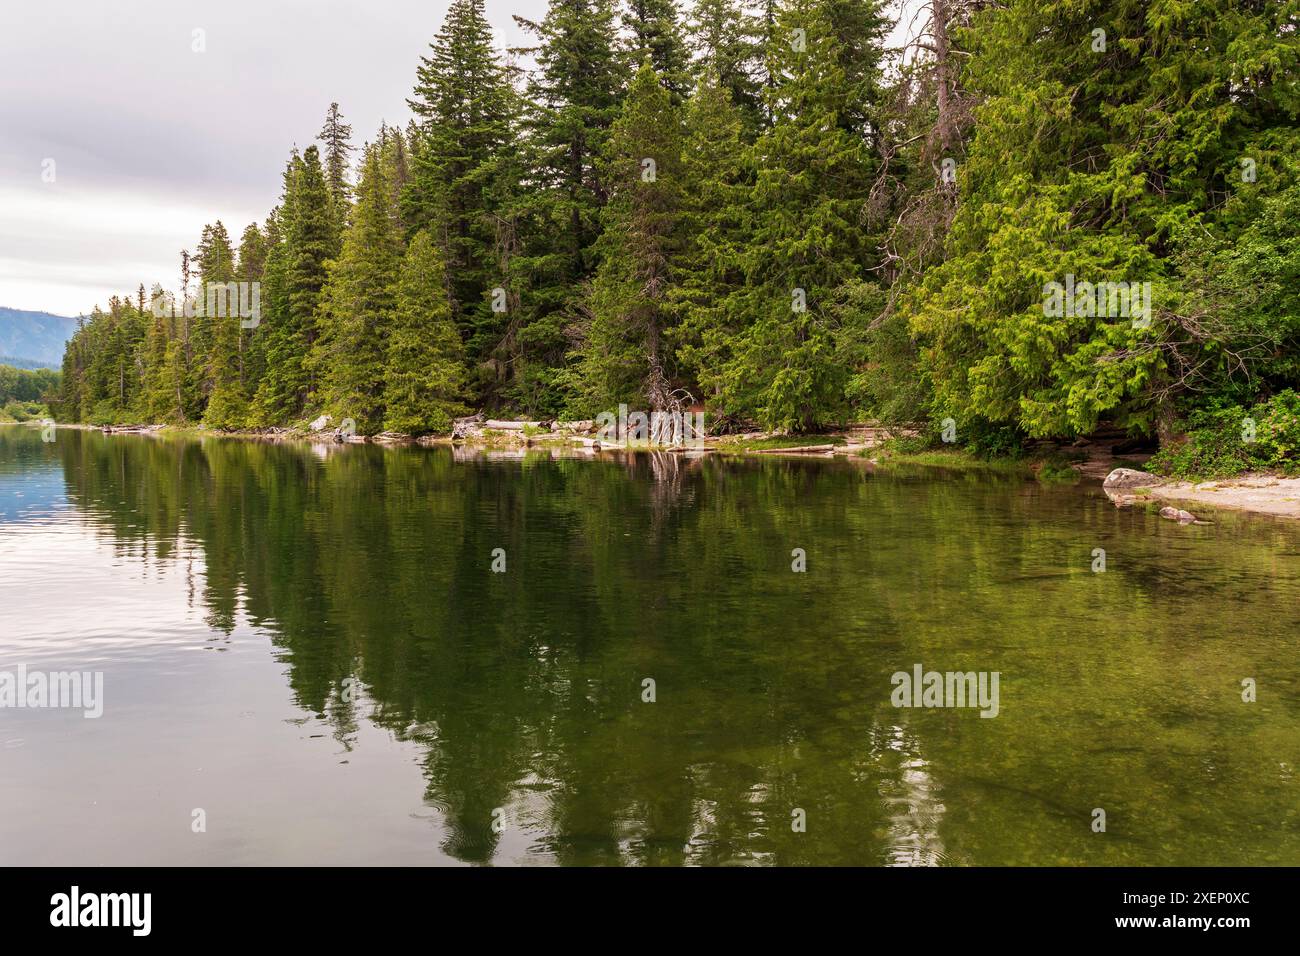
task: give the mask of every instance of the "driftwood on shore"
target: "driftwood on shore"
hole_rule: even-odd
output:
[[[832,453],[837,447],[833,444],[790,446],[786,447],[762,449],[747,449],[746,452],[757,454],[789,454],[794,453],[799,454]]]
[[[453,421],[452,440],[462,440],[480,431],[485,417],[481,412],[474,415],[458,418]]]
[[[157,424],[151,425],[106,425],[101,427],[104,434],[145,434],[154,433],[159,431],[166,427],[165,425]]]
[[[549,430],[550,422],[534,421],[488,420],[482,426],[493,430],[520,431],[530,428]]]

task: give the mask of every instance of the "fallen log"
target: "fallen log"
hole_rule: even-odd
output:
[[[832,444],[826,444],[824,445],[792,446],[779,448],[761,449],[753,449],[751,453],[762,454],[788,454],[793,453],[804,454],[833,452],[836,446]]]
[[[487,420],[482,426],[487,429],[514,431],[529,428],[539,428],[543,423],[539,421],[517,421]]]

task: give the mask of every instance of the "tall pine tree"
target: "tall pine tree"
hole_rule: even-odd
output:
[[[464,349],[454,322],[441,276],[445,274],[438,247],[425,230],[415,234],[401,263],[393,313],[386,343],[384,379],[385,429],[414,435],[449,432],[454,417],[464,412],[462,401],[465,385]]]
[[[627,8],[623,16],[624,25],[630,33],[629,47],[630,59],[634,68],[648,59],[662,84],[670,92],[674,107],[682,103],[690,88],[690,71],[689,56],[679,18],[679,12],[675,0],[627,0]]]
[[[331,269],[328,284],[322,296],[321,333],[310,360],[320,379],[318,406],[337,419],[353,419],[360,434],[374,434],[382,429],[384,414],[384,386],[385,340],[391,324],[401,243],[392,196],[378,145],[367,147],[352,222],[344,237],[342,253]]]
[[[522,192],[516,215],[524,224],[523,250],[512,261],[512,284],[525,291],[508,330],[505,360],[513,372],[507,398],[529,414],[555,414],[562,400],[561,373],[567,349],[566,329],[579,315],[584,286],[594,273],[597,257],[594,246],[600,231],[600,210],[609,194],[597,164],[620,104],[622,83],[613,12],[608,0],[553,0],[541,24],[515,17],[540,40],[535,52],[538,67],[529,80],[530,118],[528,125],[529,189]]]
[[[602,214],[601,260],[588,301],[590,316],[579,351],[582,414],[591,415],[625,402],[639,408],[660,411],[674,402],[675,374],[667,339],[672,312],[666,303],[681,239],[679,219],[682,193],[681,120],[670,93],[647,59],[631,84],[622,113],[611,129],[602,172],[611,194]]]
[[[495,350],[504,332],[504,317],[492,309],[492,290],[505,286],[498,247],[498,229],[508,197],[495,187],[511,154],[518,148],[514,126],[518,115],[518,97],[493,45],[492,30],[484,15],[484,0],[452,0],[442,27],[418,67],[415,89],[408,103],[418,118],[410,183],[404,193],[403,216],[408,235],[425,228],[439,242],[451,312],[472,357],[478,362]],[[485,397],[491,388],[484,382]]]
[[[284,260],[274,262],[276,270],[282,270],[282,288],[277,290],[278,308],[267,331],[266,370],[256,397],[259,419],[268,424],[286,424],[302,414],[315,383],[307,360],[318,336],[317,313],[321,292],[327,277],[327,263],[338,254],[339,241],[329,193],[315,145],[292,157],[285,175],[285,195],[280,207],[284,250],[274,250],[267,258],[272,261],[279,251]]]
[[[722,407],[729,413],[753,417],[772,428],[811,430],[842,415],[848,371],[839,360],[842,330],[835,302],[844,285],[860,278],[872,264],[872,245],[860,221],[869,190],[873,163],[861,136],[846,130],[847,90],[842,66],[843,54],[824,4],[813,0],[788,0],[776,13],[766,58],[775,83],[766,93],[772,124],[752,147],[750,161],[758,173],[737,212],[749,241],[734,250],[734,266],[744,275],[743,285],[729,295],[727,308],[737,332],[730,357],[718,377]]]

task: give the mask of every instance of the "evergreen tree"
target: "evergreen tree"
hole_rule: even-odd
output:
[[[754,145],[750,161],[758,171],[736,214],[748,233],[748,242],[736,249],[732,265],[744,275],[744,283],[728,297],[727,308],[734,334],[730,357],[717,376],[722,408],[733,415],[752,416],[771,428],[812,429],[841,413],[846,371],[839,362],[839,316],[833,305],[842,286],[858,279],[870,263],[870,245],[859,221],[870,184],[871,162],[861,138],[844,130],[845,89],[840,47],[824,7],[813,0],[790,0],[777,14],[767,58],[777,83],[766,94],[773,124]]]
[[[874,141],[879,134],[879,115],[883,92],[881,80],[885,51],[884,39],[893,24],[884,9],[884,0],[825,0],[825,8],[831,31],[837,43],[843,102],[839,110],[840,121],[843,129]]]
[[[259,315],[249,316],[250,326],[241,321],[239,329],[239,371],[240,389],[246,401],[251,399],[260,380],[264,359],[264,349],[257,347],[265,337],[261,324],[265,290],[263,286],[268,250],[275,242],[254,223],[247,226],[242,235],[238,254],[237,281],[247,284],[251,300],[255,289]]]
[[[228,231],[219,219],[215,224],[205,225],[191,262],[198,269],[198,286],[194,293],[193,322],[191,326],[191,344],[193,349],[194,395],[199,407],[205,406],[213,391],[218,370],[230,357],[230,343],[215,312],[221,307],[223,287],[234,278],[235,256]]]
[[[764,31],[760,20],[751,14],[742,0],[696,0],[686,27],[688,45],[694,56],[694,66],[697,79],[712,69],[742,116],[747,138],[752,140],[761,128],[763,112],[760,76],[762,69]]]
[[[752,186],[744,160],[744,112],[732,103],[731,94],[714,69],[706,69],[685,109],[680,223],[682,248],[669,295],[677,318],[672,337],[679,368],[690,380],[695,396],[711,399],[721,392],[720,376],[737,329],[731,323],[726,301],[732,289],[742,284],[743,274],[736,264],[747,237],[743,224],[744,191]]]
[[[340,229],[346,222],[346,212],[351,196],[351,188],[348,177],[349,167],[349,154],[355,149],[351,144],[352,126],[344,122],[337,101],[330,104],[323,127],[316,138],[325,145],[324,173]]]
[[[404,236],[406,232],[405,219],[402,213],[403,198],[407,193],[412,180],[410,149],[411,135],[416,129],[412,121],[406,133],[396,127],[392,127],[387,138],[382,145],[381,157],[390,191],[390,202],[396,213],[398,225]]]
[[[675,0],[627,0],[627,9],[623,16],[623,23],[631,35],[629,44],[630,62],[636,65],[648,60],[664,87],[670,92],[674,107],[682,103],[690,87],[690,70],[689,57],[679,19],[679,14]]]
[[[426,228],[439,244],[452,315],[471,356],[479,362],[496,349],[504,332],[502,314],[492,311],[492,290],[505,285],[497,243],[505,204],[512,198],[495,187],[504,168],[517,148],[515,128],[519,101],[505,68],[493,46],[491,28],[483,14],[484,0],[454,0],[427,56],[422,57],[412,98],[408,102],[420,122],[413,142],[414,162],[403,205],[403,218],[408,234]]]
[[[632,83],[621,114],[610,131],[602,174],[611,196],[602,213],[601,260],[589,300],[590,319],[578,355],[582,408],[591,415],[623,403],[650,410],[666,409],[673,404],[674,373],[666,339],[671,312],[667,307],[667,296],[680,243],[679,217],[682,191],[681,120],[672,103],[672,95],[646,59]]]
[[[838,360],[842,330],[834,303],[842,286],[862,276],[871,263],[871,244],[859,220],[869,190],[872,164],[862,139],[844,129],[845,90],[842,53],[824,6],[814,0],[791,0],[778,11],[767,56],[776,84],[767,92],[772,123],[751,149],[757,177],[738,212],[749,240],[735,251],[733,266],[743,274],[745,283],[730,294],[727,306],[736,333],[730,358],[718,376],[721,404],[728,413],[755,417],[768,427],[809,430],[842,414],[847,371]]]
[[[200,281],[196,309],[199,313],[195,327],[199,331],[196,366],[201,378],[200,390],[206,424],[218,428],[238,428],[244,425],[246,414],[246,398],[242,392],[240,368],[240,347],[241,333],[237,287],[230,285],[236,278],[236,261],[229,235],[223,223],[219,220],[205,229],[195,257],[199,267]]]
[[[321,408],[339,420],[353,419],[360,434],[373,434],[381,430],[383,421],[385,339],[390,329],[401,246],[391,192],[378,146],[367,147],[352,222],[344,237],[342,253],[331,267],[328,284],[322,297],[321,334],[316,343],[310,364],[316,369],[321,383],[317,399]]]
[[[1222,205],[1226,195],[1257,196],[1285,187],[1290,178],[1283,156],[1294,156],[1300,96],[1292,77],[1300,56],[1295,14],[1278,5],[1215,0],[1185,5],[1160,17],[1120,0],[1088,6],[1017,1],[978,20],[978,42],[965,82],[983,99],[968,160],[959,171],[960,201],[948,244],[949,260],[928,272],[902,310],[923,344],[924,371],[933,380],[935,415],[952,415],[960,430],[1002,425],[1032,436],[1069,436],[1091,430],[1103,419],[1171,437],[1176,397],[1198,391],[1219,392],[1235,376],[1252,370],[1251,353],[1266,356],[1295,335],[1270,323],[1246,329],[1235,327],[1256,293],[1208,296],[1207,284],[1178,274],[1208,232],[1222,250],[1238,241],[1239,212],[1248,220],[1265,207],[1252,200]],[[1151,323],[1097,309],[1083,297],[1073,310],[1049,308],[1044,287],[1068,278],[1081,283],[1151,283]],[[1258,166],[1257,181],[1244,182],[1243,157]]]
[[[175,343],[174,329],[175,321],[171,315],[173,300],[165,294],[161,286],[155,284],[150,301],[158,303],[158,308],[149,313],[150,326],[145,345],[143,365],[141,397],[139,405],[141,421],[149,423],[179,424],[184,421],[184,410],[180,398],[178,383],[172,374]]]
[[[318,336],[317,312],[322,288],[327,276],[328,262],[338,254],[338,239],[331,210],[331,201],[315,145],[311,145],[299,156],[294,154],[286,171],[284,199],[281,206],[284,241],[283,315],[279,315],[268,330],[266,372],[257,394],[258,415],[263,422],[283,424],[302,414],[315,383],[307,360]]]
[[[561,401],[560,374],[567,348],[566,327],[577,319],[584,287],[595,271],[600,209],[608,195],[597,164],[619,106],[622,86],[614,27],[614,14],[607,0],[553,0],[541,24],[515,18],[538,37],[540,45],[535,51],[538,67],[529,79],[529,189],[522,193],[516,215],[527,224],[522,252],[512,260],[512,284],[528,291],[512,323],[507,360],[514,372],[508,396],[521,408],[533,414],[555,414]]]
[[[442,277],[445,273],[437,245],[425,230],[414,235],[400,267],[395,304],[386,345],[384,376],[385,429],[410,434],[449,432],[453,418],[465,412],[461,400],[465,384],[464,349],[453,321]]]

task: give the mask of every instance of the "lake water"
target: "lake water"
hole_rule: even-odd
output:
[[[33,427],[0,427],[0,672],[101,672],[103,716],[88,720],[78,708],[0,708],[0,864],[1202,864],[1300,864],[1300,537],[1289,523],[1222,514],[1212,525],[1180,526],[1142,510],[1117,510],[1094,483],[1049,487],[992,473],[873,469],[863,462],[633,456],[570,460],[470,458],[445,449],[278,445],[227,439],[149,438],[60,429],[51,444]],[[997,717],[970,707],[894,707],[894,674],[915,668],[999,674]],[[1242,701],[1245,678],[1256,681],[1257,700]]]

